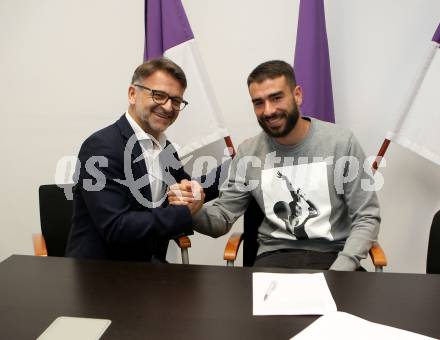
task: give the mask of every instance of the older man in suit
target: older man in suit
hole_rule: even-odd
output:
[[[163,133],[177,118],[179,113],[188,103],[182,98],[187,85],[185,74],[179,66],[164,57],[146,62],[135,70],[128,92],[129,107],[126,113],[115,123],[93,134],[83,143],[78,156],[80,167],[76,174],[76,183],[74,189],[74,209],[71,230],[66,251],[67,256],[81,258],[144,261],[165,261],[166,254],[169,240],[192,232],[192,216],[201,208],[204,193],[200,190],[200,197],[195,197],[189,206],[169,206],[166,196],[167,187],[174,183],[190,180],[189,176],[185,173],[175,150]],[[211,190],[206,191],[207,199],[216,196],[217,192],[214,184]]]

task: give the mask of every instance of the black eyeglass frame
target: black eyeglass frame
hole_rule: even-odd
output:
[[[133,84],[133,86],[140,88],[147,91],[151,92],[151,96],[154,102],[159,105],[164,105],[169,101],[167,100],[171,100],[171,104],[174,110],[178,111],[182,111],[188,104],[188,102],[182,98],[180,97],[175,96],[171,96],[167,93],[163,91],[152,89],[142,85],[138,84]],[[157,100],[157,95],[164,96],[165,96],[165,99],[161,100]],[[178,106],[175,105],[176,101],[179,103]],[[183,107],[181,107],[182,105],[183,103]]]

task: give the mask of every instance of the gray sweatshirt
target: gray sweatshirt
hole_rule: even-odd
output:
[[[233,224],[245,211],[253,196],[266,216],[258,229],[259,254],[280,249],[302,249],[329,252],[340,252],[330,269],[337,270],[355,270],[360,264],[360,259],[365,259],[372,244],[377,238],[380,223],[379,206],[369,165],[365,160],[364,152],[352,133],[336,125],[310,118],[311,124],[307,136],[298,144],[290,146],[280,144],[263,132],[241,144],[230,168],[228,179],[221,188],[219,198],[211,205],[206,204],[194,217],[194,229],[201,233],[216,237],[223,235],[229,231]]]

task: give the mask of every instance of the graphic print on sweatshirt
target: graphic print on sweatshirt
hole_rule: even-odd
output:
[[[334,240],[330,232],[331,226],[329,221],[331,210],[331,204],[328,189],[327,166],[325,162],[316,162],[318,163],[302,164],[262,170],[261,182],[264,204],[265,214],[270,221],[279,228],[271,233],[274,238],[295,239],[301,240],[315,238],[324,238],[330,240]]]

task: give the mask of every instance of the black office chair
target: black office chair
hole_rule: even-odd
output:
[[[243,266],[253,266],[256,258],[258,248],[257,237],[257,228],[261,223],[264,217],[264,215],[256,201],[252,199],[244,215],[244,232],[236,232],[231,235],[225,248],[224,258],[227,262],[227,266],[234,266],[234,262],[236,259],[240,245],[243,241]],[[370,256],[375,267],[375,272],[383,272],[383,267],[387,265],[387,261],[384,253],[380,245],[376,243],[372,247],[369,252]]]
[[[73,184],[61,185],[50,184],[48,185],[43,185],[39,187],[39,200],[41,228],[42,234],[33,234],[34,254],[38,256],[55,256],[64,257],[69,233],[71,226],[71,220],[73,209],[73,201],[66,198],[65,193],[65,189],[71,191]],[[175,240],[181,250],[182,263],[189,264],[188,248],[192,246],[190,240],[186,235]]]
[[[39,201],[40,219],[42,235],[46,246],[46,255],[51,256],[65,257],[65,250],[71,225],[71,219],[73,208],[73,201],[65,198],[64,189],[72,191],[72,185],[63,185],[61,188],[56,185],[43,185],[39,187]],[[40,252],[44,252],[43,248]]]
[[[431,227],[428,245],[427,258],[426,272],[429,274],[440,274],[440,209],[434,216]]]

